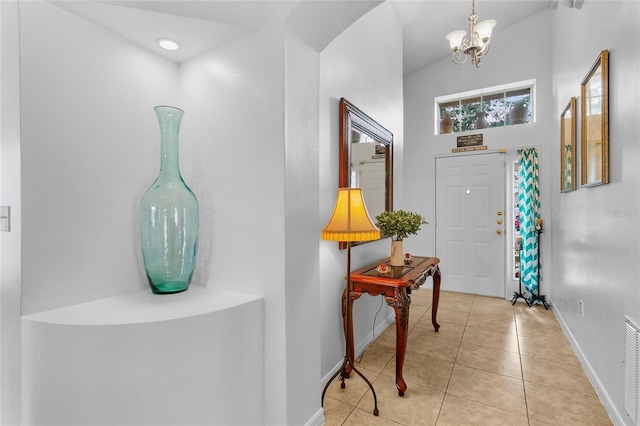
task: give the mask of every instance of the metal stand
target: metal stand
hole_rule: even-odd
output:
[[[351,366],[351,370],[357,373],[367,384],[371,390],[374,401],[374,408],[373,412],[374,416],[379,416],[379,411],[377,405],[377,397],[374,389],[371,383],[355,366],[353,361],[350,356],[350,346],[352,341],[351,336],[352,324],[347,324],[346,331],[346,353],[341,368],[337,371],[332,376],[326,384],[322,393],[322,399],[321,406],[323,406],[325,394],[329,386],[336,377],[340,376],[341,386],[342,390],[346,387],[345,378],[349,377],[349,370],[347,369],[347,365]],[[350,258],[351,242],[347,242],[347,262],[346,303],[345,312],[347,322],[352,322],[351,307],[351,280],[350,276],[351,272],[350,265]]]
[[[532,294],[529,300],[529,304],[531,307],[534,303],[539,302],[544,306],[547,311],[549,309],[548,305],[546,301],[546,295],[540,295],[540,259],[541,261],[540,254],[540,234],[542,233],[542,229],[536,229],[538,242],[538,267],[537,272],[538,282],[537,280],[538,286],[537,291],[535,295]]]
[[[522,271],[520,267],[520,271],[518,273],[519,284],[519,288],[518,292],[514,292],[513,296],[511,300],[512,305],[515,305],[516,301],[520,298],[521,298],[526,302],[527,306],[531,306],[528,299],[527,299],[522,291]],[[518,252],[518,256],[520,260],[520,266],[521,264],[521,255],[522,243],[518,244],[517,243],[516,249]]]

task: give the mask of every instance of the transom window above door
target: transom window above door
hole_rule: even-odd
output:
[[[534,122],[534,104],[535,80],[530,80],[439,97],[435,98],[435,134],[456,133],[488,128],[501,127]]]

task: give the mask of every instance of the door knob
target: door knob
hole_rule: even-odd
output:
[[[499,229],[496,231],[498,235],[502,235],[503,234],[503,230],[501,229]]]

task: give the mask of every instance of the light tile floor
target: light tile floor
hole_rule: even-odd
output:
[[[552,312],[537,304],[530,308],[520,299],[514,307],[508,300],[442,291],[438,311],[439,333],[435,332],[431,324],[431,289],[421,288],[411,294],[409,335],[403,375],[409,387],[403,397],[398,396],[395,386],[395,324],[390,325],[366,350],[356,366],[373,384],[378,400],[379,416],[373,416],[373,399],[367,384],[355,373],[346,382],[346,388],[341,390],[339,380],[335,380],[328,389],[324,403],[325,425],[425,425],[452,426],[487,425],[494,426],[595,425],[600,426],[612,424],[608,416]]]

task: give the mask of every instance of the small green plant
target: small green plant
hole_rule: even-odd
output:
[[[380,230],[383,237],[389,237],[395,241],[401,241],[411,235],[416,235],[422,225],[427,223],[421,215],[413,212],[409,212],[402,210],[397,210],[393,211],[386,211],[376,216],[377,223],[376,224]]]

